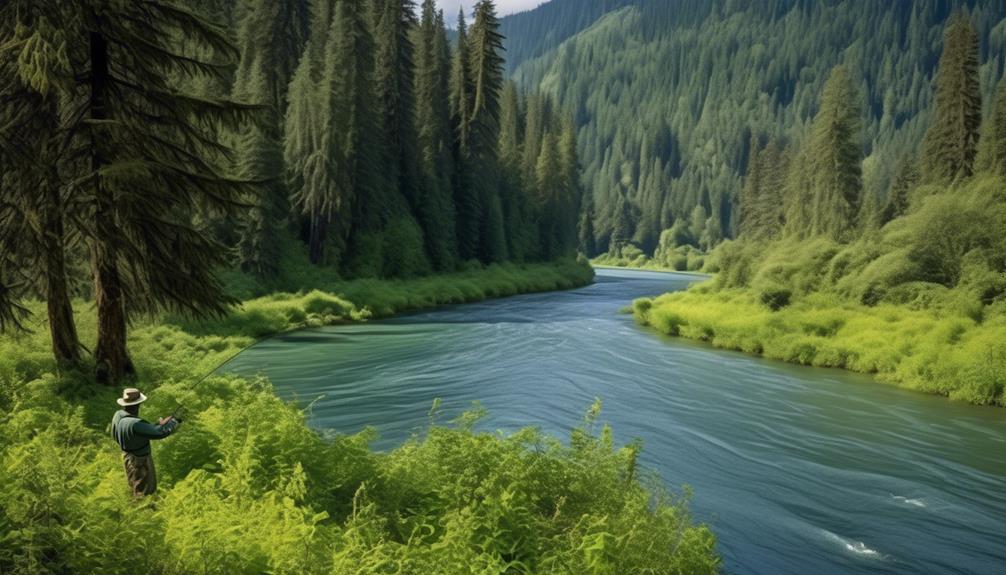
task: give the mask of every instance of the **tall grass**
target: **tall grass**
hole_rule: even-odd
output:
[[[635,469],[637,446],[617,448],[608,430],[592,433],[598,410],[593,408],[565,444],[529,428],[508,437],[474,431],[477,410],[446,426],[432,424],[426,433],[385,454],[372,451],[373,430],[354,435],[320,434],[308,428],[301,408],[278,400],[266,380],[213,375],[193,391],[192,382],[225,358],[262,335],[302,325],[352,320],[399,310],[529,290],[568,287],[589,281],[590,270],[574,263],[558,266],[503,267],[454,276],[464,285],[438,292],[452,282],[441,277],[392,283],[348,282],[335,294],[318,292],[269,296],[248,302],[228,317],[195,324],[172,318],[152,318],[131,329],[131,350],[139,369],[138,385],[152,396],[143,413],[151,418],[184,403],[188,415],[178,434],[154,446],[161,491],[152,501],[132,502],[123,476],[121,458],[106,430],[119,390],[96,387],[83,374],[59,370],[49,361],[45,331],[0,339],[0,573],[512,573],[713,573],[718,565],[712,532],[691,522],[686,503]],[[85,340],[94,337],[93,311],[78,305],[78,320]]]

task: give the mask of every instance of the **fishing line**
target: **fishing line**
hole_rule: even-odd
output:
[[[236,352],[228,357],[222,362],[218,364],[201,377],[193,384],[188,389],[193,391],[218,371],[235,359],[241,354],[253,347],[284,334],[284,331],[254,342],[240,349]],[[181,421],[180,414],[184,411],[185,407],[181,401],[177,401],[176,406],[170,417],[175,418]]]

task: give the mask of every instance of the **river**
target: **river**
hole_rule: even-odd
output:
[[[530,424],[566,438],[596,396],[604,400],[601,420],[612,424],[617,442],[643,439],[642,463],[674,488],[693,486],[693,516],[714,529],[727,574],[953,573],[1006,574],[1006,410],[974,407],[879,384],[868,377],[835,370],[794,366],[657,335],[618,311],[636,298],[686,288],[693,276],[647,272],[602,270],[593,285],[573,291],[526,295],[434,310],[361,325],[304,330],[265,341],[234,359],[226,371],[269,376],[281,396],[307,403],[323,395],[311,408],[311,425],[351,433],[372,425],[382,434],[375,447],[388,450],[424,428],[432,401],[441,397],[444,412],[452,417],[478,400],[490,411],[482,429],[511,431]]]

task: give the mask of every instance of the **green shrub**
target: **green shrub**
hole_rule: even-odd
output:
[[[144,409],[148,417],[169,413],[181,402],[187,411],[181,432],[155,446],[160,486],[155,499],[132,502],[123,477],[121,457],[105,431],[118,389],[97,387],[81,374],[57,371],[48,355],[45,331],[0,338],[0,573],[467,573],[474,568],[502,572],[651,573],[716,573],[719,564],[711,531],[690,521],[686,498],[675,497],[636,469],[638,445],[616,448],[606,427],[598,436],[592,430],[599,408],[575,431],[569,446],[529,428],[508,437],[472,431],[478,413],[460,417],[456,427],[434,427],[388,454],[369,450],[374,432],[326,438],[308,427],[300,407],[277,399],[266,380],[213,375],[193,390],[194,381],[257,337],[317,319],[354,319],[367,304],[390,313],[397,306],[425,306],[444,301],[582,285],[593,276],[590,267],[570,260],[556,265],[493,266],[448,277],[393,282],[344,282],[343,297],[324,293],[278,294],[251,301],[222,319],[198,323],[172,318],[152,319],[131,327],[131,346],[139,372],[138,386],[152,394]],[[91,309],[77,305],[81,336],[93,339],[95,327]]]
[[[774,311],[777,311],[789,305],[792,297],[792,290],[782,287],[772,287],[761,290],[759,296],[760,302]]]

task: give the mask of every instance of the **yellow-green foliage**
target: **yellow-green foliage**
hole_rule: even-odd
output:
[[[840,367],[866,373],[877,373],[880,380],[977,404],[1006,405],[1006,181],[986,175],[955,189],[924,187],[917,191],[909,214],[845,246],[823,238],[800,240],[791,238],[770,243],[727,242],[710,257],[710,264],[720,271],[716,278],[682,293],[668,294],[655,300],[637,302],[633,309],[638,320],[665,333],[709,341],[716,346],[761,354],[771,358],[810,365]]]
[[[718,565],[712,533],[705,527],[692,525],[684,501],[675,499],[635,470],[637,446],[616,449],[608,432],[591,433],[596,408],[566,446],[529,428],[507,438],[472,431],[477,410],[450,426],[431,426],[427,433],[386,454],[368,449],[375,433],[325,437],[307,427],[302,409],[277,399],[267,381],[215,375],[193,390],[195,379],[259,336],[313,322],[345,321],[360,317],[365,305],[383,314],[397,309],[583,283],[591,272],[584,265],[570,264],[557,267],[500,268],[464,274],[465,286],[437,297],[438,278],[396,283],[349,283],[340,297],[321,293],[271,296],[250,302],[227,318],[195,325],[167,318],[145,322],[131,329],[131,350],[140,372],[137,384],[151,395],[143,414],[150,418],[171,412],[180,402],[186,406],[186,420],[176,435],[154,446],[160,489],[154,499],[135,503],[127,493],[120,454],[106,430],[119,389],[97,387],[81,374],[57,371],[49,358],[45,331],[0,339],[0,573],[398,573],[431,574],[484,573],[713,573]],[[93,310],[78,304],[78,320],[84,340],[94,336]]]

